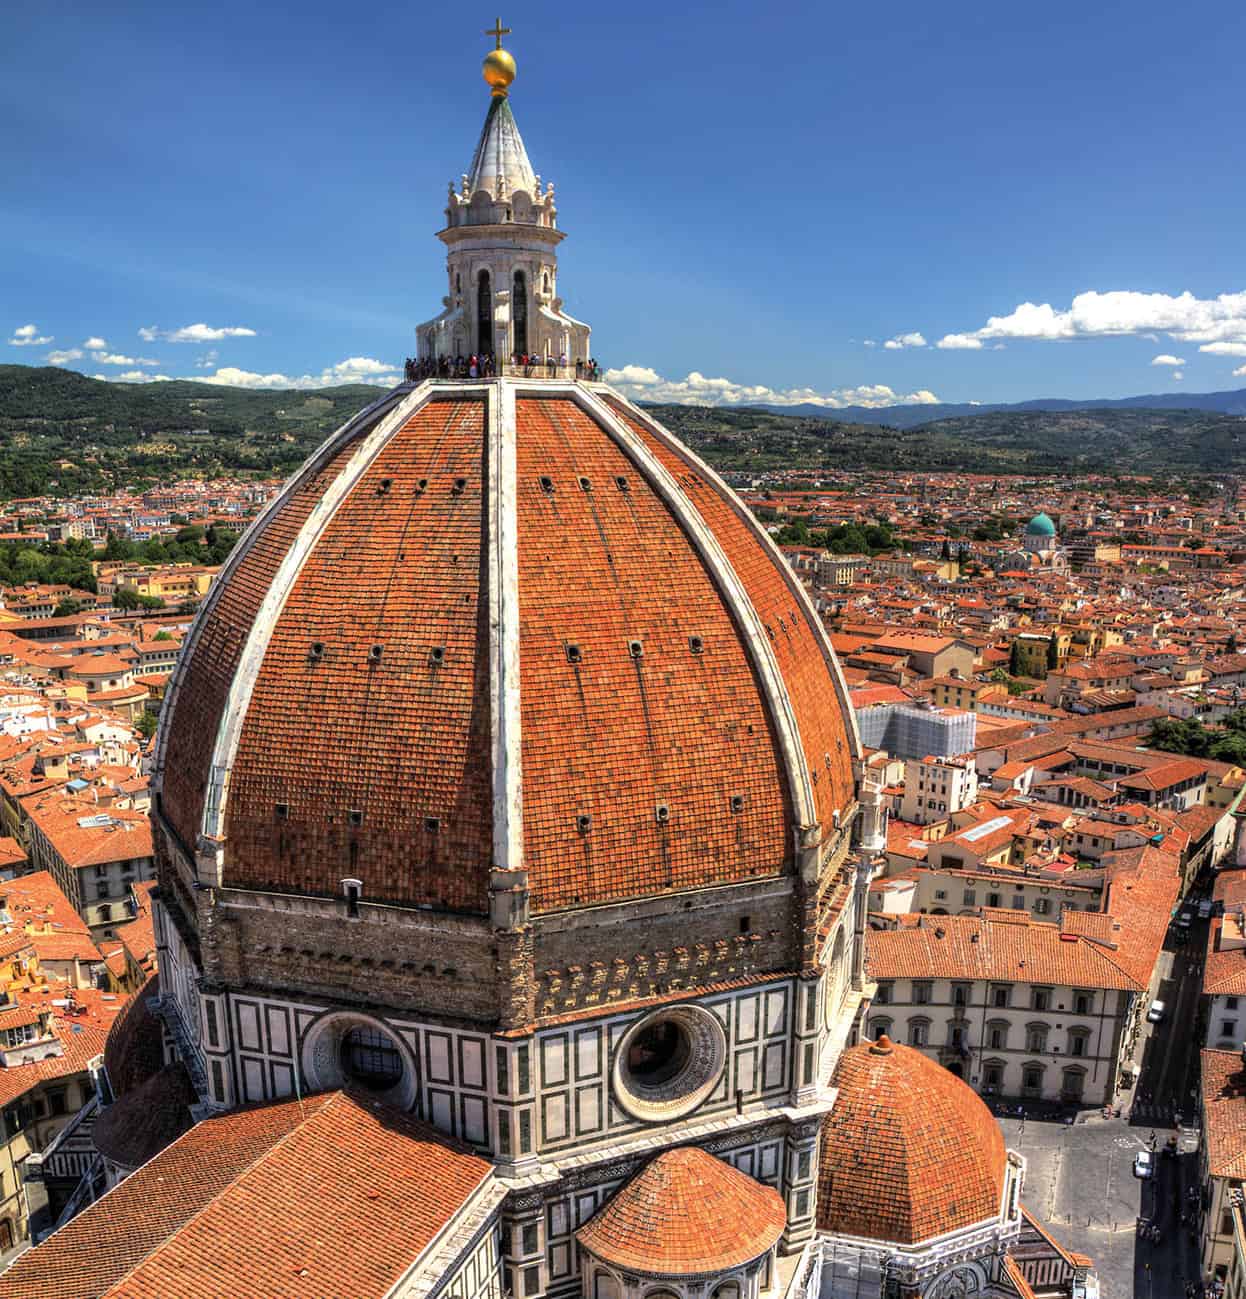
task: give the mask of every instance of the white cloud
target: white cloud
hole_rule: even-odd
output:
[[[868,338],[863,340],[863,345],[868,348],[872,348],[877,346],[876,340]]]
[[[256,337],[256,331],[248,327],[237,326],[223,327],[213,327],[201,322],[171,330],[165,330],[154,327],[143,327],[138,330],[139,337],[145,341],[151,342],[161,339],[174,343],[191,342],[202,343],[219,341],[227,338],[248,337]]]
[[[1170,354],[1162,354],[1154,357],[1150,363],[1152,367],[1165,366],[1180,367],[1185,364],[1185,360]]]
[[[391,386],[401,382],[401,375],[390,365],[376,359],[364,357],[351,357],[325,369],[318,375],[291,376],[277,372],[266,374],[245,370],[235,367],[220,367],[213,374],[196,376],[197,381],[224,385],[258,389],[310,389],[349,384],[369,384],[379,386]]]
[[[1232,371],[1232,377],[1246,377],[1246,364]]]
[[[98,364],[117,366],[157,366],[161,362],[148,358],[136,358],[116,353],[111,353],[100,351],[94,351],[91,358]]]
[[[140,370],[130,370],[114,376],[96,375],[95,378],[102,378],[117,382],[141,383],[154,382],[171,382],[173,377],[161,374],[153,374]]]
[[[1236,357],[1246,357],[1246,341],[1240,342],[1218,342],[1201,345],[1199,351],[1203,353]]]
[[[927,346],[926,338],[919,332],[914,331],[893,337],[885,342],[883,346],[888,350],[899,350],[912,347],[920,348]]]
[[[219,353],[217,349],[211,349],[204,354],[196,359],[195,364],[196,368],[205,369],[210,369],[216,366],[218,362]]]
[[[107,342],[103,338],[96,336],[92,336],[84,341],[82,345],[83,348],[90,351],[105,351],[108,346]]]
[[[835,409],[853,405],[883,407],[901,404],[935,404],[940,400],[928,389],[899,395],[886,385],[869,385],[823,392],[810,388],[777,390],[761,385],[746,385],[724,378],[711,378],[694,371],[681,380],[668,380],[649,367],[627,365],[606,371],[605,380],[631,397],[646,401],[686,404],[722,405],[757,404],[783,406],[809,404]]]
[[[8,341],[10,346],[28,346],[45,345],[54,341],[52,336],[46,336],[40,335],[38,328],[35,324],[31,323],[19,327],[14,330],[13,335]]]
[[[945,335],[936,342],[935,347],[942,350],[981,350],[983,346],[981,340],[971,335],[954,333]]]
[[[1246,345],[1246,292],[1221,294],[1213,298],[1201,299],[1188,292],[1177,295],[1117,290],[1105,292],[1089,291],[1076,295],[1067,309],[1058,310],[1048,303],[1023,302],[1007,315],[990,317],[986,325],[970,333],[946,336],[938,346],[973,346],[960,340],[1024,339],[1039,340],[1064,340],[1092,337],[1165,334],[1179,341],[1212,345]]]
[[[1183,371],[1179,370],[1173,371],[1171,376],[1173,381],[1180,381],[1184,378]]]
[[[51,365],[60,366],[82,358],[83,352],[76,348],[49,352],[45,358]]]

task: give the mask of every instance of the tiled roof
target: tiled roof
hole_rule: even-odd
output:
[[[9,1104],[39,1084],[86,1072],[89,1061],[101,1054],[113,1017],[123,1006],[121,999],[103,1000],[104,995],[93,989],[73,989],[72,993],[79,1011],[71,1015],[66,1008],[53,1006],[53,1028],[62,1046],[62,1054],[0,1069],[0,1107]],[[35,1010],[49,1005],[51,1001],[69,997],[71,989],[66,984],[52,984],[36,993],[21,993],[22,1006]]]
[[[805,767],[823,837],[853,798],[852,744],[824,634],[774,552],[724,486],[620,402],[614,410],[643,450],[624,441],[565,393],[542,398],[518,392],[515,405],[517,621],[523,849],[533,907],[541,911],[781,874],[793,866],[796,795],[789,767]],[[265,644],[247,697],[224,803],[224,880],[242,887],[336,896],[344,874],[362,879],[364,899],[476,912],[485,910],[490,866],[501,865],[494,841],[494,752],[500,720],[491,716],[490,584],[494,575],[488,429],[498,388],[486,396],[443,394],[413,409],[332,507],[305,551]],[[310,512],[343,473],[339,455],[315,481],[294,489],[214,589],[169,691],[160,805],[186,845],[198,839],[208,769],[229,686],[265,593]],[[661,461],[683,494],[677,510],[649,480],[644,454]],[[733,597],[738,588],[753,606],[765,650],[749,646]],[[694,536],[701,521],[713,531],[731,573]],[[783,693],[764,680],[765,655],[773,656]],[[781,729],[790,714],[795,744],[786,752]]]
[[[163,1026],[150,1009],[149,1002],[159,996],[159,978],[154,973],[126,1003],[111,1025],[104,1048],[104,1062],[113,1091],[118,1097],[134,1089],[161,1070],[164,1064]]]
[[[0,1299],[219,1299],[224,1295],[249,1295],[267,1299],[382,1298],[491,1173],[491,1165],[410,1117],[339,1091],[308,1098],[248,1108],[199,1124],[0,1275]]]
[[[823,1121],[819,1172],[817,1222],[822,1231],[902,1244],[916,1243],[996,1217],[1001,1211],[1007,1155],[1000,1127],[985,1105],[968,1085],[920,1052],[881,1037],[877,1043],[863,1043],[844,1052],[832,1081],[839,1091],[831,1114]]]
[[[1241,1052],[1204,1049],[1201,1053],[1201,1089],[1208,1171],[1212,1176],[1246,1180],[1246,1071]]]
[[[659,1275],[683,1276],[721,1272],[755,1260],[774,1245],[784,1230],[787,1218],[780,1194],[697,1147],[678,1147],[660,1154],[621,1190],[576,1235],[581,1247],[601,1260],[626,1270]]]
[[[86,962],[99,962],[100,956],[86,924],[48,870],[40,870],[0,883],[0,891],[15,926],[25,929],[29,934],[37,956],[42,960],[72,960],[75,955]]]
[[[184,1067],[179,1063],[164,1068],[102,1110],[97,1117],[92,1132],[93,1145],[106,1158],[129,1169],[137,1168],[159,1153],[191,1127],[193,1122],[190,1107],[198,1103],[198,1096]]]
[[[26,802],[24,810],[67,865],[72,868],[152,857],[153,850],[150,823],[147,813],[101,805],[86,797],[72,798],[59,790],[52,790]]]
[[[920,916],[896,929],[872,932],[865,952],[871,979],[915,978],[920,979],[943,978],[1066,985],[1139,991],[1147,986],[1122,965],[1118,950],[1107,948],[1079,934],[1064,932],[1055,924],[1038,921],[1021,913],[991,916]]]

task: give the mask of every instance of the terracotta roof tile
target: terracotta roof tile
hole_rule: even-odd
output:
[[[222,1295],[261,1295],[268,1299],[322,1299],[326,1296],[378,1299],[388,1294],[412,1262],[492,1172],[489,1164],[417,1121],[372,1102],[337,1092],[242,1110],[202,1122],[0,1275],[0,1299],[218,1299]]]
[[[629,1271],[681,1276],[721,1272],[751,1262],[766,1253],[778,1240],[787,1224],[785,1208],[780,1194],[697,1147],[676,1147],[657,1156],[576,1233],[580,1246],[600,1259]]]
[[[832,1112],[823,1122],[820,1151],[817,1222],[824,1231],[904,1244],[916,1243],[996,1217],[1001,1211],[1007,1156],[1001,1129],[985,1105],[967,1084],[918,1051],[883,1039],[853,1047],[843,1054],[832,1081],[839,1091]]]
[[[524,862],[536,911],[781,874],[793,867],[793,804],[770,702],[732,608],[682,522],[604,425],[564,394],[542,399],[519,393],[516,400],[516,510]],[[336,896],[344,876],[362,879],[364,899],[481,913],[494,860],[489,605],[488,404],[499,390],[486,397],[446,394],[419,406],[346,493],[305,557],[275,622],[246,707],[225,800],[224,877],[230,885]],[[824,836],[853,797],[851,745],[819,627],[784,580],[783,562],[737,512],[725,487],[638,425],[633,430],[676,477],[688,503],[714,531],[765,627],[798,724]],[[212,744],[241,648],[264,595],[301,524],[342,468],[339,458],[275,512],[205,609],[165,723],[162,807],[188,846],[197,838]]]
[[[1202,1082],[1201,1091],[1208,1170],[1212,1176],[1246,1179],[1246,1071],[1241,1052],[1205,1049],[1200,1052]]]

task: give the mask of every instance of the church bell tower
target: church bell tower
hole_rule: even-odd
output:
[[[437,235],[447,247],[448,289],[440,315],[416,328],[420,361],[462,358],[474,354],[491,356],[500,365],[521,354],[571,365],[589,359],[590,327],[564,313],[557,289],[557,247],[565,236],[558,228],[553,184],[544,184],[532,168],[509,102],[509,88],[516,74],[516,62],[500,41],[509,31],[499,22],[487,34],[496,38],[496,46],[483,61],[483,77],[491,89],[491,101],[469,171],[449,186],[445,226]]]

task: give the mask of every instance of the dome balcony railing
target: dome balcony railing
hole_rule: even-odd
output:
[[[473,365],[468,357],[444,363],[408,359],[404,366],[404,382],[417,383],[426,380],[451,381],[475,381],[499,377],[533,380],[571,381],[575,380],[600,381],[604,376],[604,369],[597,363],[584,361],[569,363],[562,363],[552,358],[536,358],[526,363],[505,362],[500,365],[487,361]]]

